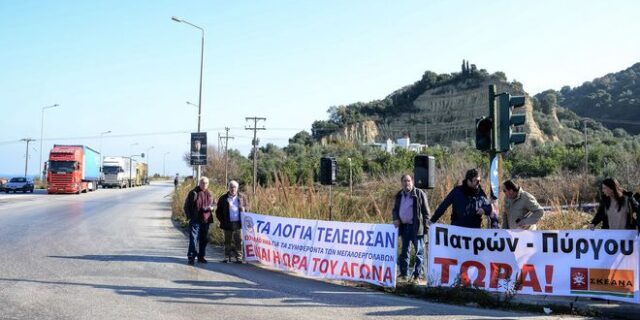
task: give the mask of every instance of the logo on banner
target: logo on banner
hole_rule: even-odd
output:
[[[244,216],[242,223],[242,226],[244,230],[250,234],[253,234],[254,232],[254,225],[252,217],[248,216]]]
[[[634,293],[634,275],[633,270],[628,270],[585,268],[571,268],[570,273],[571,280],[570,287],[572,293],[595,294],[607,294],[628,297],[633,297]]]

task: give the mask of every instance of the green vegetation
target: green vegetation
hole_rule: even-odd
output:
[[[633,134],[640,134],[640,62],[627,69],[616,73],[611,73],[599,78],[584,83],[576,88],[564,87],[559,91],[551,90],[545,91],[535,96],[541,101],[545,101],[544,105],[556,104],[572,110],[581,116],[590,118],[602,122],[610,128],[621,128]],[[617,134],[622,134],[619,130]]]

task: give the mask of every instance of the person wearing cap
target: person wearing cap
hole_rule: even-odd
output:
[[[488,216],[490,220],[490,228],[499,228],[498,220],[495,214],[493,214],[492,206],[481,186],[479,174],[476,169],[469,169],[466,173],[462,184],[454,187],[447,196],[440,204],[428,223],[436,223],[451,205],[452,206],[451,221],[451,225],[470,228],[481,228],[483,216]]]

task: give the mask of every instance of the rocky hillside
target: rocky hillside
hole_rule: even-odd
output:
[[[343,139],[368,143],[384,141],[388,138],[395,139],[408,135],[415,142],[432,145],[437,144],[449,144],[454,141],[467,141],[475,139],[475,119],[488,114],[488,85],[496,85],[497,92],[507,92],[513,95],[526,95],[520,83],[506,81],[506,76],[500,72],[492,74],[463,62],[462,72],[449,74],[438,74],[428,71],[423,75],[422,79],[411,85],[394,92],[384,99],[363,103],[357,103],[329,108],[330,119],[326,121],[315,121],[312,128],[312,135],[319,140],[334,140]],[[527,96],[525,107],[520,111],[527,114],[525,128],[525,132],[529,133],[528,142],[543,142],[553,137],[545,135],[539,128],[533,117],[535,101]]]

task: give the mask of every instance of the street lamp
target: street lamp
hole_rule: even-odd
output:
[[[172,20],[180,23],[184,23],[189,25],[200,30],[201,32],[201,48],[200,71],[199,92],[198,109],[198,121],[197,132],[200,132],[202,101],[202,88],[203,68],[204,46],[204,42],[205,38],[204,29],[185,20],[173,16],[171,18]],[[201,167],[199,164],[197,167],[197,181],[199,180],[201,171]]]
[[[42,157],[43,141],[43,137],[44,117],[44,111],[47,109],[54,108],[60,106],[57,104],[56,104],[48,106],[42,107],[41,126],[40,148],[40,154],[39,165],[38,165],[40,172],[40,180],[43,181],[44,170],[42,170]]]
[[[198,108],[200,107],[196,104],[189,102],[191,101],[186,101],[186,104],[189,105],[193,106],[197,108]]]
[[[166,177],[166,169],[165,171],[166,167],[166,155],[170,154],[170,152],[165,152],[163,156],[163,177]]]
[[[137,142],[133,142],[135,143],[130,144],[129,150],[129,154],[131,154],[131,149],[134,145],[135,146],[140,144]]]
[[[100,153],[101,162],[100,165],[102,166],[103,157],[102,152],[102,140],[103,136],[112,132],[110,129],[109,131],[101,132],[100,135]]]

